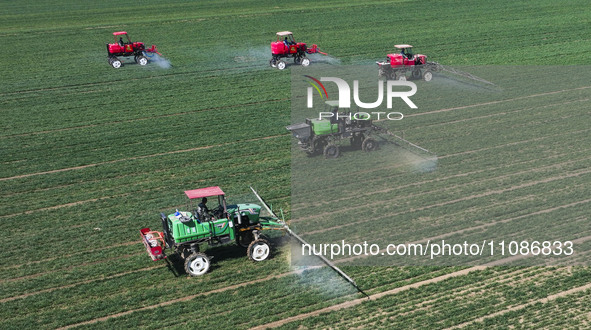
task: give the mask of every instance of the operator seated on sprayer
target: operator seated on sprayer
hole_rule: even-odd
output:
[[[220,218],[223,217],[223,207],[220,205],[212,210],[209,209],[206,204],[207,204],[207,197],[203,197],[201,201],[202,202],[198,204],[198,208],[195,211],[196,215],[200,220],[207,221],[215,220]]]
[[[414,55],[413,55],[411,50],[406,50],[406,48],[402,48],[401,53],[402,56],[405,57],[410,60],[411,59],[412,59]]]
[[[290,45],[294,45],[295,43],[289,40],[288,41],[288,37],[285,37],[283,42],[286,47],[289,47]]]
[[[195,212],[197,217],[202,220],[207,221],[211,220],[212,216],[209,209],[206,204],[207,204],[207,197],[203,197],[201,201],[198,205],[196,212]]]

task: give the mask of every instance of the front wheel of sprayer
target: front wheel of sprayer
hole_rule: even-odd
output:
[[[425,71],[423,74],[423,79],[428,82],[432,80],[433,76],[432,72],[428,71]]]
[[[329,144],[324,148],[323,153],[326,159],[327,158],[335,158],[339,157],[340,153],[339,147],[337,145],[333,144]]]
[[[253,261],[257,262],[265,260],[270,256],[271,249],[270,245],[268,241],[264,239],[257,239],[251,243],[248,247],[247,253],[249,258]]]
[[[412,78],[415,79],[420,79],[421,77],[421,71],[420,69],[416,69],[412,71]]]
[[[310,64],[310,60],[307,58],[303,58],[301,61],[301,65],[305,67],[309,66]]]
[[[205,274],[209,270],[210,266],[210,260],[208,256],[203,253],[200,252],[196,253],[192,253],[189,257],[185,259],[185,269],[188,274],[192,276],[199,276]]]
[[[138,55],[140,56],[136,56],[135,60],[137,61],[135,62],[142,66],[144,66],[148,64],[148,58],[142,55]]]
[[[120,68],[122,64],[120,60],[118,58],[114,57],[113,57],[109,59],[109,62],[112,67],[118,69],[116,68]]]
[[[269,61],[270,66],[274,68],[277,67],[277,62],[274,58]]]
[[[368,152],[376,150],[378,148],[378,144],[376,140],[372,138],[368,137],[369,138],[365,138],[362,143],[362,150]]]
[[[278,61],[276,65],[276,67],[280,70],[282,70],[286,68],[286,62],[284,61]]]

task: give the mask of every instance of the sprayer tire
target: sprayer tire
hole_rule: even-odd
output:
[[[148,58],[142,55],[138,55],[140,56],[136,56],[136,63],[142,66],[144,66],[148,64]]]
[[[284,70],[286,67],[286,62],[281,60],[279,61],[278,61],[276,65],[279,70]]]
[[[302,58],[301,63],[302,66],[305,67],[309,66],[310,64],[310,60],[307,58]]]
[[[425,71],[423,74],[423,79],[428,82],[432,80],[433,76],[432,72],[430,71]]]
[[[211,262],[208,256],[203,253],[199,252],[197,253],[192,253],[189,257],[185,259],[185,269],[187,273],[191,276],[199,276],[205,274],[209,270]]]
[[[421,79],[422,73],[421,75],[421,71],[420,69],[416,69],[412,71],[412,78],[415,79]]]
[[[376,150],[378,148],[378,144],[376,140],[370,137],[368,137],[364,139],[362,145],[362,150],[366,152],[368,152]]]
[[[116,69],[121,67],[122,65],[121,61],[118,58],[114,57],[112,59],[111,57],[110,63],[113,68],[117,68]]]
[[[323,153],[325,157],[325,158],[329,159],[330,158],[338,158],[340,154],[340,151],[338,146],[334,144],[328,144],[324,149]]]
[[[274,68],[277,67],[277,63],[276,65],[277,61],[275,59],[271,59],[269,62],[270,66]]]
[[[271,249],[271,245],[267,240],[259,238],[250,243],[247,250],[247,254],[250,259],[255,262],[259,262],[267,259],[270,255]]]

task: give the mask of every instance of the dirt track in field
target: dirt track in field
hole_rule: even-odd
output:
[[[222,110],[254,105],[286,101],[290,99],[284,97],[283,99],[269,100],[265,101],[251,102],[228,106],[215,107],[175,113],[158,115],[153,116],[136,118],[124,120],[119,120],[96,124],[78,126],[56,129],[17,134],[12,135],[0,136],[0,140],[5,138],[29,136],[68,131],[78,129],[84,129],[103,126],[110,126],[115,124],[128,123],[132,123],[140,121],[151,120],[161,118],[173,117],[203,112]]]
[[[278,327],[294,321],[300,320],[326,313],[352,307],[360,304],[368,300],[368,298],[359,298],[354,300],[349,301],[317,310],[312,312],[301,314],[283,319],[278,321],[251,328],[252,329],[260,330],[270,328]],[[375,294],[369,296],[369,300],[376,300],[385,296],[400,293],[400,292],[430,284],[440,282],[453,277],[463,276],[473,271],[478,271],[487,268],[483,266],[477,266],[440,276],[427,280],[407,285],[383,292]]]
[[[91,283],[98,281],[107,280],[135,273],[137,272],[153,270],[154,269],[166,267],[165,265],[160,265],[124,272],[108,276],[99,278],[91,279],[62,286],[51,288],[41,290],[21,295],[0,299],[0,303],[8,302],[13,300],[22,299],[39,294],[45,293],[71,288],[80,285]]]
[[[452,200],[429,205],[422,207],[413,209],[412,211],[419,211],[429,209],[434,207],[438,207],[478,198],[487,197],[492,195],[499,194],[519,189],[533,186],[538,184],[545,183],[586,174],[591,173],[591,169],[585,169],[566,174],[563,174],[556,176],[533,181],[517,185],[502,189],[493,190],[478,194],[475,194]],[[350,226],[355,226],[365,222],[370,222],[374,220],[373,218],[371,219],[358,221],[354,223],[331,227],[327,227],[322,229],[303,233],[308,235],[321,233],[343,227]],[[366,207],[374,205],[378,205],[382,202],[377,202],[373,204],[367,204],[359,206],[343,209],[340,211],[349,212],[355,209]],[[307,219],[318,218],[322,218],[321,214],[317,216],[310,217]],[[532,171],[523,171],[523,173],[535,172],[537,168]],[[561,164],[550,165],[547,167],[554,167]],[[495,180],[498,178],[488,179],[491,180]],[[508,176],[520,173],[514,173]]]
[[[79,254],[87,253],[95,250],[95,247],[90,249],[81,251],[75,253],[56,256],[44,259],[37,260],[33,261],[28,261],[27,263],[28,265],[41,263],[44,262],[49,262],[54,260],[66,258]],[[109,248],[113,248],[132,245],[136,245],[142,243],[138,241],[129,241],[131,242],[117,243],[109,245]],[[21,264],[12,265],[0,268],[0,272],[3,271],[16,268],[20,268]]]
[[[418,288],[422,286],[439,282],[455,277],[466,275],[471,272],[483,270],[494,265],[502,265],[515,259],[511,257],[481,266],[476,266],[459,271],[443,275],[423,281],[418,282],[368,296],[370,300],[376,300],[389,295],[393,295],[411,289]],[[360,304],[368,300],[368,298],[361,298],[338,304],[314,311],[293,316],[274,322],[269,323],[251,328],[252,329],[259,330],[278,327],[292,322],[301,320],[320,315],[321,314],[352,307]],[[583,286],[571,289],[548,296],[548,297],[533,301],[491,314],[486,316],[454,327],[460,327],[492,317],[504,314],[511,311],[521,309],[537,303],[545,303],[549,301],[575,293],[591,289],[591,283]],[[591,236],[577,239],[579,243],[585,241],[590,240]]]
[[[258,141],[272,139],[274,138],[287,136],[289,134],[282,134],[280,135],[269,136],[238,141],[234,141],[215,145],[204,146],[192,148],[159,153],[155,154],[139,156],[96,163],[48,171],[32,173],[9,177],[0,178],[0,181],[5,181],[30,177],[34,176],[78,170],[101,165],[118,163],[128,161],[150,158],[174,154],[197,151],[241,143],[245,143]]]
[[[508,312],[520,310],[539,303],[544,304],[554,300],[558,298],[564,297],[572,294],[584,291],[591,290],[591,283],[578,287],[555,294],[550,295],[546,297],[523,304],[519,305],[481,317],[477,319],[457,325],[447,329],[453,329],[462,328],[469,325],[479,322],[481,322],[487,319],[491,318],[508,313]]]
[[[591,86],[583,86],[581,87],[541,93],[529,95],[507,99],[487,102],[469,105],[436,110],[427,112],[405,115],[405,117],[409,117],[427,115],[429,114],[445,112],[470,108],[491,105],[508,102],[520,100],[542,96],[557,94],[570,91],[583,90],[591,88]]]
[[[233,285],[209,291],[187,296],[153,305],[143,307],[102,317],[79,323],[66,326],[58,329],[67,329],[83,325],[93,324],[98,322],[105,321],[111,318],[115,318],[131,314],[132,313],[140,311],[153,309],[177,303],[191,300],[197,297],[209,295],[210,294],[223,292],[240,288],[249,285],[263,282],[284,277],[290,275],[298,273],[302,271],[293,271],[275,275],[273,275],[263,278]]]

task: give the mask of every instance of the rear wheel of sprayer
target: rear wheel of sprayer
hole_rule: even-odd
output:
[[[273,58],[269,61],[270,66],[274,68],[277,66],[277,60]]]
[[[340,151],[338,146],[334,144],[328,144],[324,149],[323,153],[326,159],[327,158],[338,158],[340,154]]]
[[[412,78],[415,79],[420,79],[421,77],[421,71],[420,69],[416,69],[412,71]]]
[[[280,70],[282,70],[286,68],[286,62],[284,61],[278,61],[276,65],[276,67]]]
[[[432,72],[428,71],[425,71],[423,74],[423,79],[428,82],[432,80],[433,76]]]
[[[120,68],[122,64],[120,60],[118,58],[114,57],[113,57],[109,59],[109,62],[113,68]]]
[[[362,150],[368,152],[376,150],[378,146],[378,144],[376,140],[372,138],[368,137],[369,138],[365,138],[362,144]]]
[[[302,66],[306,67],[310,65],[310,60],[306,58],[302,58],[301,63]]]
[[[250,243],[248,247],[247,254],[249,258],[253,261],[258,262],[265,260],[270,256],[271,247],[268,241],[264,239],[258,239]]]
[[[210,260],[208,256],[203,253],[199,252],[198,253],[194,253],[189,256],[185,261],[185,269],[188,274],[192,276],[199,276],[205,274],[209,270],[210,266]]]

